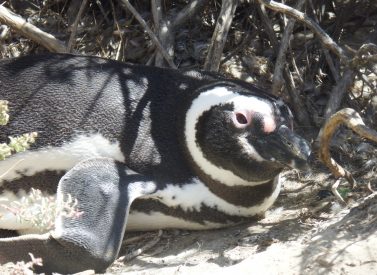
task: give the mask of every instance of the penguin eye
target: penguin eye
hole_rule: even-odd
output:
[[[248,123],[248,121],[244,114],[240,113],[237,113],[236,115],[236,119],[238,123],[244,125]]]
[[[233,120],[234,126],[241,129],[246,127],[250,124],[251,120],[251,115],[249,114],[245,111],[237,111],[233,113]]]

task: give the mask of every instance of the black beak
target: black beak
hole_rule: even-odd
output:
[[[263,141],[259,140],[257,142],[258,146],[257,150],[265,159],[278,162],[285,166],[289,166],[293,168],[302,169],[308,169],[308,163],[311,152],[311,150],[308,142],[304,139],[295,133],[285,125],[282,125],[275,131],[267,136]]]

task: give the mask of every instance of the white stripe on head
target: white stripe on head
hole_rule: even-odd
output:
[[[244,148],[244,153],[245,153],[256,160],[257,161],[264,161],[265,159],[261,156],[260,155],[251,144],[247,141],[246,137],[242,136],[238,139],[239,144],[242,146],[243,150]]]
[[[233,103],[235,110],[249,109],[252,108],[254,112],[258,112],[272,118],[273,113],[272,106],[264,101],[252,96],[245,96],[229,90],[225,87],[216,87],[212,89],[204,92],[194,99],[186,115],[185,128],[185,132],[186,144],[191,155],[196,164],[207,174],[214,179],[229,186],[242,185],[250,186],[262,184],[267,181],[259,182],[250,182],[243,179],[236,175],[231,171],[222,168],[215,165],[206,159],[201,149],[197,143],[196,136],[196,125],[200,117],[204,112],[209,110],[214,106],[221,104]],[[252,151],[255,160],[260,161],[264,159],[253,149],[251,145],[248,148],[250,154]],[[241,140],[238,142],[245,142]]]

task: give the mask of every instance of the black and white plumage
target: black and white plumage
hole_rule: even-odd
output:
[[[263,92],[252,85],[235,80],[227,80],[215,74],[195,71],[180,71],[119,63],[98,58],[67,55],[45,55],[0,61],[0,99],[10,101],[10,123],[0,131],[0,141],[5,142],[8,136],[37,131],[37,141],[29,151],[18,154],[0,163],[0,197],[4,205],[0,209],[0,229],[14,230],[24,235],[10,239],[0,239],[0,263],[28,258],[28,252],[44,259],[44,270],[66,273],[87,269],[104,270],[117,256],[125,227],[129,230],[147,230],[161,228],[205,229],[222,227],[262,215],[273,204],[280,191],[279,173],[285,166],[298,167],[305,166],[310,150],[308,144],[292,131],[292,116],[288,108],[282,101]],[[43,234],[29,223],[21,223],[10,209],[12,203],[19,201],[30,192],[31,188],[40,189],[46,196],[56,193],[58,202],[69,194],[78,200],[78,209],[84,213],[79,217],[56,216],[55,230]]]

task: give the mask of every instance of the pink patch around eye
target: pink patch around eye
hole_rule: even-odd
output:
[[[263,121],[264,127],[263,129],[265,133],[269,133],[273,132],[276,128],[276,124],[274,119],[271,117],[264,117]]]

